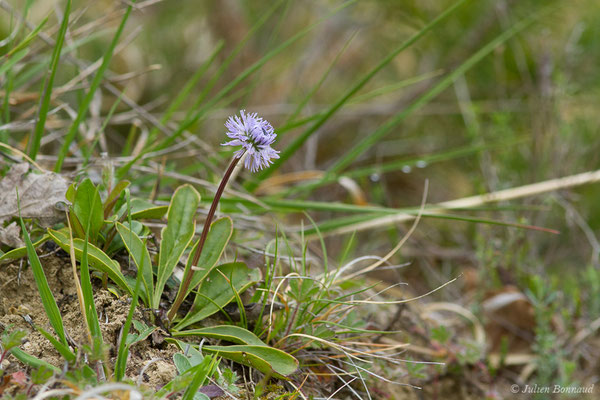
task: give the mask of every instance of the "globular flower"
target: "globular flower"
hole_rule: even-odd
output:
[[[278,151],[274,150],[271,146],[274,142],[277,136],[271,124],[267,121],[260,117],[255,113],[246,114],[245,110],[241,110],[240,113],[241,118],[236,115],[229,117],[224,126],[228,129],[227,136],[234,140],[221,144],[225,146],[241,146],[243,147],[234,154],[237,158],[241,157],[244,153],[248,153],[244,162],[244,166],[254,172],[269,166],[273,159],[279,159]]]

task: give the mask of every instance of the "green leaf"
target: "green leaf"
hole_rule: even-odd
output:
[[[142,322],[136,320],[132,320],[133,325],[138,332],[138,334],[129,334],[127,340],[127,345],[130,346],[133,344],[144,340],[158,328],[157,326],[153,326],[149,327]]]
[[[296,358],[280,350],[266,346],[240,345],[232,346],[203,346],[202,348],[205,352],[217,354],[221,357],[232,360],[241,364],[252,367],[267,375],[271,375],[280,379],[287,379],[287,375],[291,374],[297,370],[299,364]]]
[[[112,56],[132,9],[132,5],[136,0],[132,0],[126,10],[119,26],[108,48],[103,57],[102,62],[95,75],[92,81],[84,99],[78,108],[78,113],[75,119],[65,137],[61,148],[59,152],[57,161],[54,168],[54,172],[60,172],[64,159],[68,152],[70,146],[73,141],[81,123],[85,118],[89,107],[99,86],[103,80],[104,74],[110,63]]]
[[[0,342],[5,352],[9,351],[13,348],[19,346],[27,335],[27,332],[20,330],[9,330],[8,328],[4,328],[6,330],[2,334],[0,338]]]
[[[432,328],[430,333],[430,337],[435,340],[442,344],[446,344],[452,336],[452,334],[444,325],[440,325],[440,326]]]
[[[130,182],[126,180],[122,180],[117,183],[107,198],[104,205],[104,219],[108,219],[113,209],[121,194],[130,184]]]
[[[191,264],[197,249],[198,243],[196,243],[189,256],[185,268],[183,282],[186,275],[191,272],[194,274],[187,292],[186,297],[204,279],[217,264],[225,248],[233,233],[233,224],[231,218],[225,217],[213,222],[210,227],[197,267],[202,270],[191,271]]]
[[[182,353],[177,353],[173,355],[173,360],[178,370],[179,374],[183,374],[184,373],[191,368],[202,363],[205,358],[200,351],[191,346],[186,349],[186,356]]]
[[[29,51],[29,49],[23,49],[15,53],[13,57],[8,59],[9,60],[3,60],[3,62],[0,66],[0,75],[4,74],[7,71],[15,64],[27,55]]]
[[[194,218],[200,199],[200,194],[190,185],[182,185],[175,192],[168,210],[167,225],[162,231],[161,238],[156,286],[154,295],[153,304],[158,304],[166,282],[171,275],[180,258],[194,236],[195,228],[195,222]]]
[[[56,41],[50,64],[50,70],[43,85],[41,92],[43,96],[40,103],[37,121],[30,143],[30,149],[29,154],[32,159],[35,160],[40,147],[41,139],[44,133],[46,120],[50,105],[55,76],[58,66],[70,15],[71,4],[71,0],[67,0],[63,14],[63,18]]]
[[[177,353],[173,355],[173,361],[177,369],[179,374],[181,374],[188,370],[191,366],[190,362],[186,356],[185,356],[181,353]]]
[[[61,369],[47,362],[30,355],[19,348],[14,348],[11,350],[11,354],[20,361],[29,366],[35,368],[44,367],[50,369],[59,375],[61,373]]]
[[[154,397],[158,398],[162,398],[170,393],[177,392],[181,390],[185,390],[184,398],[196,398],[198,388],[206,377],[212,375],[216,366],[216,362],[217,358],[213,356],[208,356],[203,358],[202,362],[190,368],[184,373],[177,376],[156,392]]]
[[[39,294],[41,298],[44,309],[53,328],[63,344],[66,345],[66,334],[65,336],[63,321],[56,301],[50,289],[41,263],[27,231],[19,210],[19,218],[21,227],[26,245],[26,250]]]
[[[30,374],[31,382],[31,384],[36,385],[44,384],[45,383],[51,378],[54,373],[51,369],[48,369],[44,366],[42,366],[37,369],[32,370]]]
[[[106,250],[104,250],[106,254],[110,256],[114,254],[125,247],[125,245],[120,235],[115,235],[115,236]],[[137,236],[141,238],[147,236],[150,232],[148,228],[139,221],[132,221],[131,228],[128,223],[124,223],[126,227],[131,229]]]
[[[138,211],[139,212],[132,213],[132,219],[160,219],[166,214],[168,210],[168,206],[154,206],[154,207]]]
[[[131,219],[161,219],[168,210],[168,206],[158,206],[146,200],[135,198],[131,200]],[[119,218],[126,212],[126,204],[124,204],[119,210],[117,214]]]
[[[185,391],[182,397],[182,400],[191,400],[195,399],[198,392],[199,387],[206,381],[208,376],[212,374],[213,371],[217,364],[217,358],[208,356],[202,359],[201,363],[191,368],[190,371],[195,371],[193,380],[188,386]],[[204,397],[208,397],[205,394]]]
[[[114,260],[113,260],[100,249],[95,246],[90,244],[88,248],[88,257],[90,265],[95,269],[107,274],[119,287],[131,295],[133,294],[133,290],[128,284],[120,269],[120,265]],[[69,235],[63,230],[60,231],[49,229],[48,232],[53,241],[57,243],[61,248],[67,252],[70,252]],[[84,240],[80,239],[74,239],[75,254],[76,260],[81,260],[84,246]]]
[[[149,307],[154,309],[158,308],[158,303],[154,304],[153,299],[154,290],[152,266],[151,258],[145,245],[139,237],[126,226],[118,222],[116,224],[117,230],[123,242],[138,268],[138,273],[141,273],[145,298]]]
[[[65,194],[65,198],[71,203],[74,203],[75,199],[76,189],[76,183],[72,183],[68,188]]]
[[[132,342],[127,341],[130,339],[129,331],[133,320],[133,316],[138,303],[138,299],[140,295],[142,276],[139,272],[136,277],[133,296],[125,323],[123,327],[123,334],[120,339],[117,354],[117,359],[115,365],[115,371],[114,376],[117,381],[121,381],[125,374],[127,359],[128,358],[130,345],[136,341],[145,339],[148,335],[152,333],[153,329],[148,330],[148,327],[141,323],[136,324],[134,320],[134,324],[139,333],[136,338],[134,338]],[[130,209],[131,202],[129,189],[125,188],[125,199],[128,209]],[[129,211],[128,225],[131,226],[132,222],[131,218],[131,214]]]
[[[15,248],[5,253],[0,256],[0,264],[14,260],[19,259],[27,255],[27,247],[25,246],[23,247]],[[39,240],[34,243],[32,247],[37,248],[51,238],[45,233]]]
[[[76,354],[71,351],[67,345],[62,343],[55,338],[49,333],[40,327],[36,327],[39,332],[48,340],[49,340],[55,349],[69,362],[75,362],[76,358]]]
[[[232,285],[238,293],[244,292],[247,288],[259,281],[261,276],[260,270],[248,268],[244,263],[237,262],[231,263],[223,264],[213,269],[202,283],[198,292],[192,308],[185,318],[175,326],[175,330],[180,330],[213,314],[221,309],[235,298],[235,294],[232,290]],[[231,284],[227,281],[231,279]]]
[[[83,228],[77,217],[74,212],[74,211],[71,206],[69,213],[69,219],[70,219],[74,237],[80,238],[84,238],[85,237],[85,233]]]
[[[267,345],[253,333],[244,328],[232,325],[218,325],[204,328],[187,330],[180,332],[173,332],[173,337],[199,336],[222,340],[238,344],[246,345],[265,346]]]
[[[96,243],[97,236],[104,223],[104,216],[101,199],[97,189],[88,177],[77,187],[73,207],[73,211],[82,227],[87,227],[89,223],[89,237],[92,243]]]
[[[48,21],[48,17],[45,17],[23,40],[8,52],[5,56],[9,56],[16,52],[23,50],[28,50],[27,48],[30,42],[34,40],[45,25]]]

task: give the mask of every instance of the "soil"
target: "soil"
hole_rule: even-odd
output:
[[[24,351],[62,369],[64,360],[45,337],[34,328],[39,326],[49,332],[53,332],[43,307],[31,269],[23,263],[16,262],[8,265],[0,265],[0,332],[12,324],[12,329],[20,329],[29,332],[21,348]],[[59,254],[40,258],[49,285],[59,307],[67,335],[76,345],[89,343],[77,296],[70,259]],[[155,389],[169,382],[177,372],[171,357],[179,350],[175,345],[164,342],[156,346],[150,338],[133,345],[130,350],[130,357],[127,363],[126,377]],[[128,297],[118,298],[110,292],[100,287],[94,289],[95,304],[99,316],[103,339],[107,346],[107,358],[111,371],[116,358],[120,331],[126,320],[130,305]],[[11,356],[2,364],[8,374],[27,368]],[[142,312],[138,309],[134,315],[134,319],[145,321]]]

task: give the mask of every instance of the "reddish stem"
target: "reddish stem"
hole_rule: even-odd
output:
[[[176,298],[167,316],[170,322],[172,321],[187,294],[193,275],[193,267],[196,267],[203,249],[212,220],[216,211],[217,206],[227,183],[241,157],[234,157],[223,177],[217,190],[206,218],[202,232],[191,264],[191,268],[185,270],[183,281],[180,287]]]

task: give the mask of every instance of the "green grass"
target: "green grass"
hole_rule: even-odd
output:
[[[370,81],[374,76],[394,59],[399,54],[417,41],[428,32],[433,29],[449,16],[467,1],[461,0],[451,6],[428,24],[391,52],[386,57],[355,84],[336,102],[313,124],[290,144],[285,149],[280,156],[279,160],[275,161],[273,166],[260,174],[259,179],[263,179],[269,176],[276,170],[302,146],[310,136],[314,133],[340,109],[347,101]],[[377,140],[378,136],[376,134],[373,138]]]
[[[35,280],[43,306],[52,326],[62,345],[66,345],[66,337],[62,318],[58,306],[49,286],[41,263],[27,231],[26,227],[19,211],[19,219],[25,242],[27,251],[27,255],[33,271]],[[17,190],[17,198],[19,196]]]
[[[68,25],[71,7],[71,1],[67,0],[60,28],[50,63],[49,73],[41,91],[39,92],[43,94],[40,104],[34,133],[30,143],[30,147],[29,156],[35,161],[40,145],[41,139],[44,133],[45,124],[47,117],[55,78]]]
[[[102,62],[95,75],[86,94],[78,108],[77,116],[71,125],[58,154],[57,162],[54,167],[55,172],[61,171],[63,163],[70,146],[74,139],[81,123],[86,116],[89,107],[94,97],[96,91],[102,82],[103,76],[108,67],[127,21],[132,9],[132,4],[126,10],[119,26],[113,38],[102,59]]]

